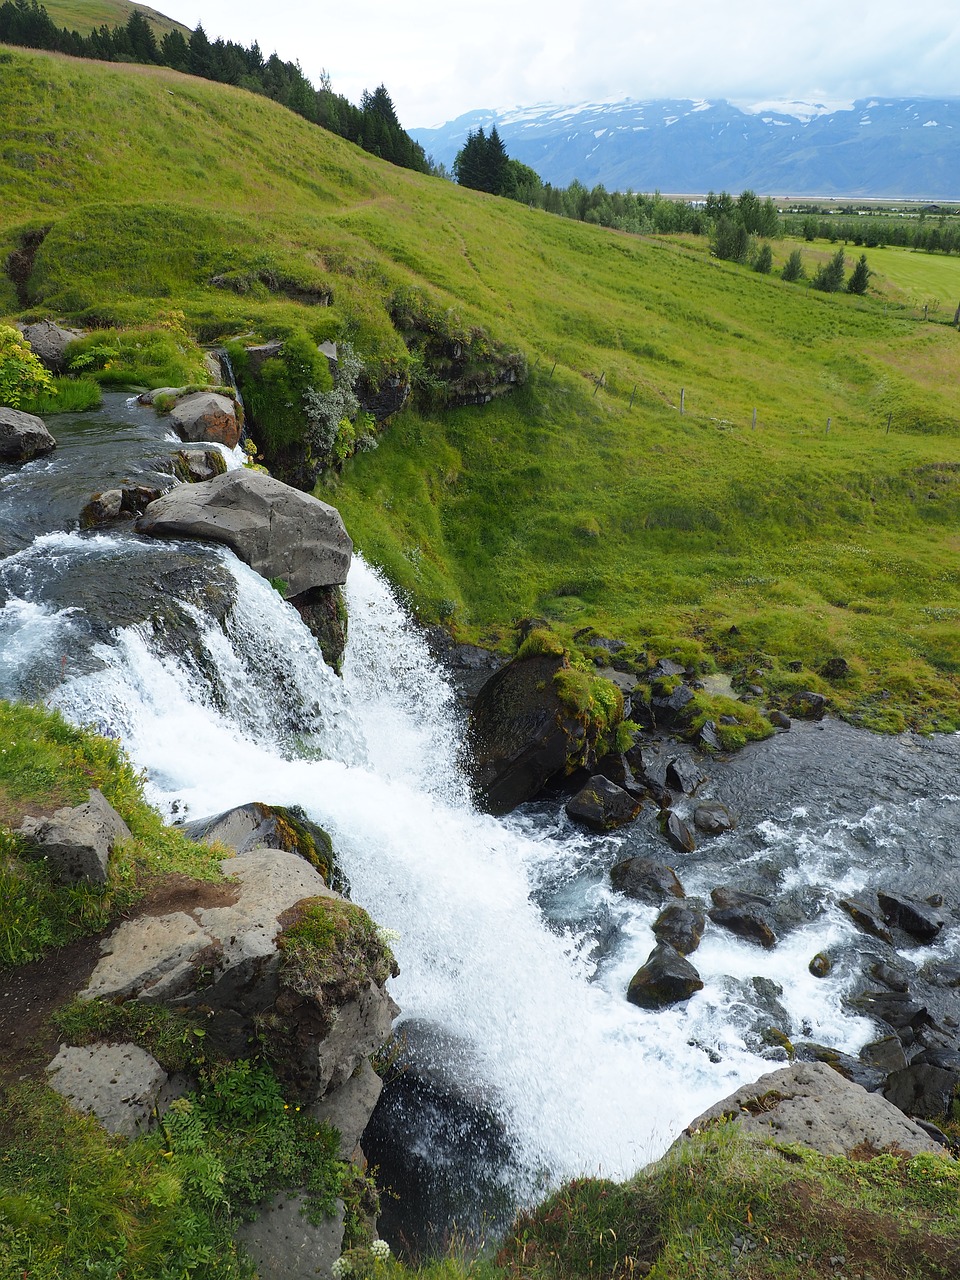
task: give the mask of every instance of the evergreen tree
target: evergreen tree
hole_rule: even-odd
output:
[[[463,146],[457,153],[453,163],[453,172],[458,184],[476,190],[483,190],[484,170],[487,140],[483,128],[481,126],[476,132],[470,131]]]
[[[812,282],[814,288],[824,292],[832,293],[841,290],[844,284],[845,255],[841,247],[827,264],[821,265],[818,269]]]
[[[159,56],[159,50],[154,33],[149,23],[141,12],[134,10],[130,15],[126,24],[126,32],[132,54],[136,61],[144,63],[157,63]]]
[[[802,252],[798,249],[794,249],[790,254],[787,261],[781,271],[781,278],[786,281],[790,282],[797,281],[805,277],[805,270],[802,259]]]
[[[495,125],[494,125],[488,138],[484,160],[484,185],[482,189],[490,193],[500,195],[502,191],[508,157],[506,150]]]
[[[731,214],[721,216],[717,219],[711,244],[711,253],[718,258],[743,264],[747,259],[750,247],[750,236],[746,228],[738,218]]]
[[[853,294],[862,295],[866,293],[870,277],[872,273],[868,267],[865,253],[861,255],[847,283],[847,291]]]
[[[753,270],[762,274],[767,274],[771,272],[772,268],[772,250],[770,244],[766,241],[761,244],[752,262]]]

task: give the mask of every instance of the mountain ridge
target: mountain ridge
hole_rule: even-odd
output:
[[[764,195],[952,200],[960,196],[960,97],[894,97],[879,95],[840,104],[805,102],[738,104],[725,99],[667,98],[552,104],[468,112],[436,128],[414,128],[409,131],[435,161],[449,166],[471,130],[496,126],[511,157],[534,168],[544,180],[565,187],[576,179],[588,186],[688,194],[751,188]]]

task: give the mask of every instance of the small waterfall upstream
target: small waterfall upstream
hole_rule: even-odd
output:
[[[506,1153],[493,1176],[512,1205],[581,1172],[621,1177],[660,1154],[692,1116],[734,1088],[777,1065],[752,1029],[757,1016],[749,995],[756,978],[775,984],[792,1033],[853,1053],[877,1032],[844,1004],[866,944],[833,898],[921,860],[934,879],[956,869],[953,852],[960,829],[956,740],[871,739],[842,727],[808,727],[745,751],[726,768],[716,793],[739,812],[740,826],[676,865],[689,893],[701,894],[745,871],[775,867],[783,891],[824,900],[770,953],[711,928],[694,958],[706,986],[686,1004],[660,1013],[642,1012],[624,1000],[625,985],[651,949],[653,910],[612,893],[606,873],[613,862],[635,852],[664,860],[665,848],[650,821],[618,835],[592,836],[571,826],[559,801],[531,805],[503,821],[476,812],[459,761],[461,733],[450,690],[422,640],[376,571],[357,556],[348,579],[349,641],[342,681],[328,669],[296,612],[263,580],[223,550],[184,543],[156,544],[125,533],[81,534],[62,527],[37,530],[0,564],[0,697],[41,697],[71,719],[118,738],[147,778],[148,797],[171,820],[200,818],[249,801],[299,805],[331,833],[355,900],[398,936],[394,947],[402,973],[391,985],[422,1062],[497,1119]],[[50,479],[40,463],[3,476],[7,528],[15,528],[17,495],[32,510],[31,483]],[[839,957],[827,979],[810,975],[809,959],[826,948]],[[947,929],[937,954],[955,954],[957,930]],[[163,567],[173,563],[181,590],[172,592]],[[429,1124],[417,1140],[429,1149]]]

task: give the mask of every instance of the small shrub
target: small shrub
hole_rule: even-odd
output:
[[[397,970],[393,955],[374,922],[363,909],[343,899],[318,897],[304,900],[280,918],[283,929],[276,942],[282,957],[282,980],[287,987],[301,994],[317,998],[329,996],[333,1002],[342,1002],[359,994],[371,980],[380,985]]]
[[[43,395],[52,396],[56,395],[53,380],[34,353],[25,338],[12,326],[0,325],[0,404],[17,409],[24,408],[23,402]]]

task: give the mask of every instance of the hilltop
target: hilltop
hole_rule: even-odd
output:
[[[1,159],[0,253],[19,254],[19,280],[2,283],[0,311],[11,317],[53,316],[82,325],[155,325],[162,313],[180,312],[188,334],[203,343],[300,331],[353,345],[374,380],[393,374],[413,382],[414,402],[394,418],[375,452],[360,453],[320,481],[366,555],[382,564],[424,620],[444,620],[459,636],[507,645],[517,616],[540,614],[566,634],[591,626],[653,656],[674,655],[704,670],[720,667],[761,682],[774,702],[798,687],[820,688],[844,714],[879,728],[960,724],[959,597],[952,541],[960,509],[960,422],[952,393],[960,368],[960,348],[946,312],[930,317],[893,301],[901,257],[891,248],[871,256],[872,297],[825,296],[709,257],[704,239],[631,237],[568,221],[386,164],[259,96],[168,71],[8,50],[0,84],[0,108],[8,144]],[[443,408],[423,346],[405,342],[403,315],[442,341],[516,353],[530,371],[525,387],[482,408]],[[834,655],[846,658],[849,674],[833,683],[819,672]],[[807,248],[811,264],[836,246]]]

